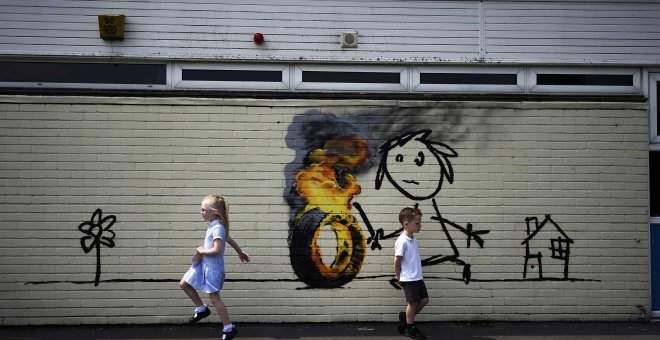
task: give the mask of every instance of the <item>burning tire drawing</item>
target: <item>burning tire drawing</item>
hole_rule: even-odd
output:
[[[289,223],[289,232],[288,241],[292,266],[299,279],[314,288],[331,288],[340,287],[351,281],[360,271],[366,252],[366,242],[360,226],[351,211],[351,199],[361,192],[361,188],[352,173],[369,159],[369,142],[356,136],[341,136],[334,139],[326,140],[322,147],[311,150],[305,160],[306,166],[296,172],[291,192],[293,213]],[[322,247],[318,243],[322,230],[329,226],[336,240],[336,254],[330,263],[324,263]]]
[[[361,229],[356,220],[352,215],[329,214],[324,212],[318,207],[302,215],[295,223],[290,240],[290,255],[295,273],[302,281],[313,287],[324,288],[333,288],[342,286],[352,280],[359,272],[365,256],[366,242],[362,234]],[[323,226],[329,226],[335,235],[337,242],[336,254],[333,262],[329,264],[324,263],[322,257],[322,250],[317,241]]]

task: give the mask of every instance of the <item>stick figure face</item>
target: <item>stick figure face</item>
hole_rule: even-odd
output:
[[[441,168],[439,158],[428,149],[426,145],[416,140],[411,140],[405,145],[395,147],[388,152],[386,161],[389,181],[393,183],[401,191],[407,196],[411,195],[415,197],[429,197],[434,195],[440,185],[429,184],[428,181],[437,181],[440,176],[436,175],[441,172]]]
[[[385,175],[391,184],[407,197],[416,200],[424,200],[435,196],[440,190],[445,176],[450,183],[453,181],[453,172],[448,157],[454,157],[458,154],[452,149],[444,144],[430,141],[425,138],[431,133],[428,129],[406,134],[387,142],[381,146],[380,151],[382,153],[380,166],[378,170],[376,181],[376,189],[379,189]]]

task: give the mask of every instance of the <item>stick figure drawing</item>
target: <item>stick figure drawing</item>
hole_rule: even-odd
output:
[[[435,197],[440,191],[444,182],[452,183],[454,178],[454,172],[449,158],[458,156],[457,152],[447,145],[442,143],[428,140],[431,130],[420,130],[413,132],[407,133],[389,140],[380,147],[381,158],[376,177],[375,186],[376,190],[380,189],[385,178],[404,196],[415,201],[415,207],[419,207],[419,202],[430,201],[433,209],[431,219],[438,222],[451,249],[448,254],[437,254],[422,260],[422,266],[429,266],[449,262],[462,266],[462,280],[467,284],[471,281],[471,266],[461,259],[459,249],[451,235],[450,230],[456,230],[466,236],[466,247],[470,248],[472,239],[483,249],[484,241],[480,235],[488,234],[490,230],[474,230],[470,222],[464,227],[447,219],[442,216]],[[397,237],[402,233],[401,229],[386,235],[382,228],[374,229],[360,204],[356,202],[352,204],[359,212],[370,235],[367,241],[372,250],[376,249],[382,249],[379,240]]]

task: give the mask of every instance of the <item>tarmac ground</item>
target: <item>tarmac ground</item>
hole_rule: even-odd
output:
[[[529,339],[533,340],[550,339],[566,340],[573,339],[660,339],[660,323],[655,322],[477,322],[434,322],[430,323],[419,323],[418,327],[431,339],[517,339]],[[59,326],[0,326],[0,339],[9,340],[50,339],[104,339],[108,340],[123,339],[193,339],[200,340],[221,338],[219,325],[212,323],[199,324],[103,325]],[[238,323],[239,334],[235,339],[307,339],[311,340],[332,339],[409,339],[398,334],[396,323],[281,323],[277,324],[257,323]]]

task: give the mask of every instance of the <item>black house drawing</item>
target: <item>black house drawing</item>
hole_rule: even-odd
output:
[[[570,253],[570,246],[574,241],[564,233],[564,232],[552,219],[549,215],[545,215],[544,220],[539,224],[537,217],[526,217],[527,229],[527,237],[522,243],[526,248],[524,266],[523,278],[526,278],[530,258],[532,259],[538,267],[539,279],[544,279],[542,267],[542,258],[549,256],[550,260],[554,262],[559,261],[563,261],[563,279],[568,279],[568,269]],[[530,246],[531,241],[540,236],[539,233],[548,224],[552,225],[557,230],[550,230],[550,233],[542,233],[546,239],[536,240],[535,245],[542,244],[547,244],[548,247],[540,246]],[[531,227],[532,221],[534,225],[533,230]],[[534,262],[530,265],[534,266]]]

